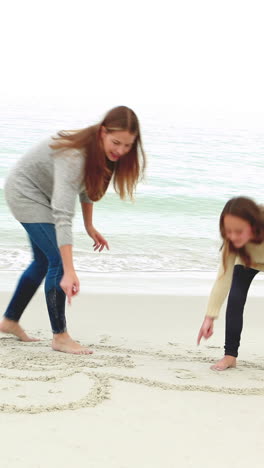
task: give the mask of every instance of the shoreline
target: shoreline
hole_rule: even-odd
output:
[[[216,272],[193,271],[171,272],[115,272],[103,273],[99,272],[93,273],[80,271],[76,270],[81,284],[80,295],[87,294],[98,294],[103,295],[108,294],[117,295],[122,294],[159,296],[157,295],[180,296],[209,296],[212,287],[216,276]],[[0,291],[5,292],[11,292],[14,290],[16,283],[22,272],[19,270],[0,270]],[[254,279],[250,287],[249,296],[260,297],[264,297],[264,275],[261,271]],[[44,289],[42,284],[39,291]]]

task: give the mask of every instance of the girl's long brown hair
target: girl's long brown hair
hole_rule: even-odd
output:
[[[238,217],[248,222],[251,226],[254,237],[251,242],[258,244],[264,241],[264,206],[256,204],[251,198],[240,196],[242,197],[235,197],[229,200],[224,207],[220,216],[219,226],[221,235],[223,242],[222,248],[223,252],[223,260],[224,272],[226,269],[228,254],[233,253],[237,253],[244,262],[246,267],[249,267],[252,263],[250,256],[246,251],[245,246],[241,248],[237,249],[226,236],[224,225],[224,219],[226,215],[230,215]]]
[[[88,196],[93,201],[99,200],[105,193],[112,177],[115,191],[119,194],[121,199],[125,199],[128,195],[131,200],[137,183],[141,177],[143,177],[146,164],[146,157],[143,149],[139,123],[137,116],[131,109],[125,106],[118,106],[109,111],[101,122],[95,125],[80,130],[60,131],[57,136],[52,138],[56,141],[50,147],[56,150],[60,150],[72,148],[82,150],[86,157],[85,162],[85,168],[83,180],[85,184]],[[130,151],[116,162],[113,163],[106,158],[101,140],[101,132],[103,126],[107,132],[122,131],[127,131],[136,137]]]

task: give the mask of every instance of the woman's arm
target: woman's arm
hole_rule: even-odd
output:
[[[63,265],[63,269],[64,273],[60,285],[66,295],[68,299],[68,303],[71,304],[71,298],[79,292],[80,286],[79,280],[76,274],[73,263],[72,245],[68,244],[69,245],[64,245],[60,246],[60,251]]]
[[[72,221],[75,211],[76,198],[80,190],[80,179],[82,175],[83,165],[83,159],[78,152],[76,155],[73,151],[65,151],[64,154],[54,156],[54,180],[51,204],[52,212],[55,224],[58,246],[64,245],[73,244],[72,233]]]
[[[85,228],[88,234],[94,241],[94,242],[93,246],[94,250],[99,250],[100,253],[104,248],[105,247],[109,250],[108,242],[106,240],[94,227],[93,224],[93,203],[89,203],[81,202],[83,218],[85,227]]]
[[[92,228],[93,226],[93,203],[87,203],[83,202],[81,203],[82,209],[83,219],[85,227],[88,233],[89,228]]]

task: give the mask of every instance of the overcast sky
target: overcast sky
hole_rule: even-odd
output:
[[[262,112],[264,108],[264,79],[263,56],[264,35],[263,20],[263,0],[171,0],[121,0],[22,0],[8,0],[1,6],[0,27],[1,51],[0,98],[11,99],[17,96],[38,96],[42,97],[59,96],[85,96],[95,101],[113,101],[129,103],[174,103],[180,108],[195,108],[257,111]]]

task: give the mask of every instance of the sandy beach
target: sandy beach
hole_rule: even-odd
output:
[[[22,324],[29,333],[40,338],[40,342],[22,343],[10,336],[0,335],[0,398],[1,468],[83,467],[123,468],[230,467],[263,467],[263,448],[264,358],[263,330],[264,320],[264,283],[262,275],[252,286],[246,308],[243,336],[238,367],[222,373],[210,371],[210,364],[223,355],[224,323],[224,309],[215,325],[215,335],[197,348],[196,337],[204,314],[213,276],[208,274],[138,274],[122,275],[80,275],[82,290],[67,312],[69,330],[73,337],[94,350],[94,355],[74,356],[52,351],[50,346],[51,336],[49,323],[42,292],[38,293],[23,316]],[[3,310],[9,298],[17,273],[1,272],[1,303]]]

